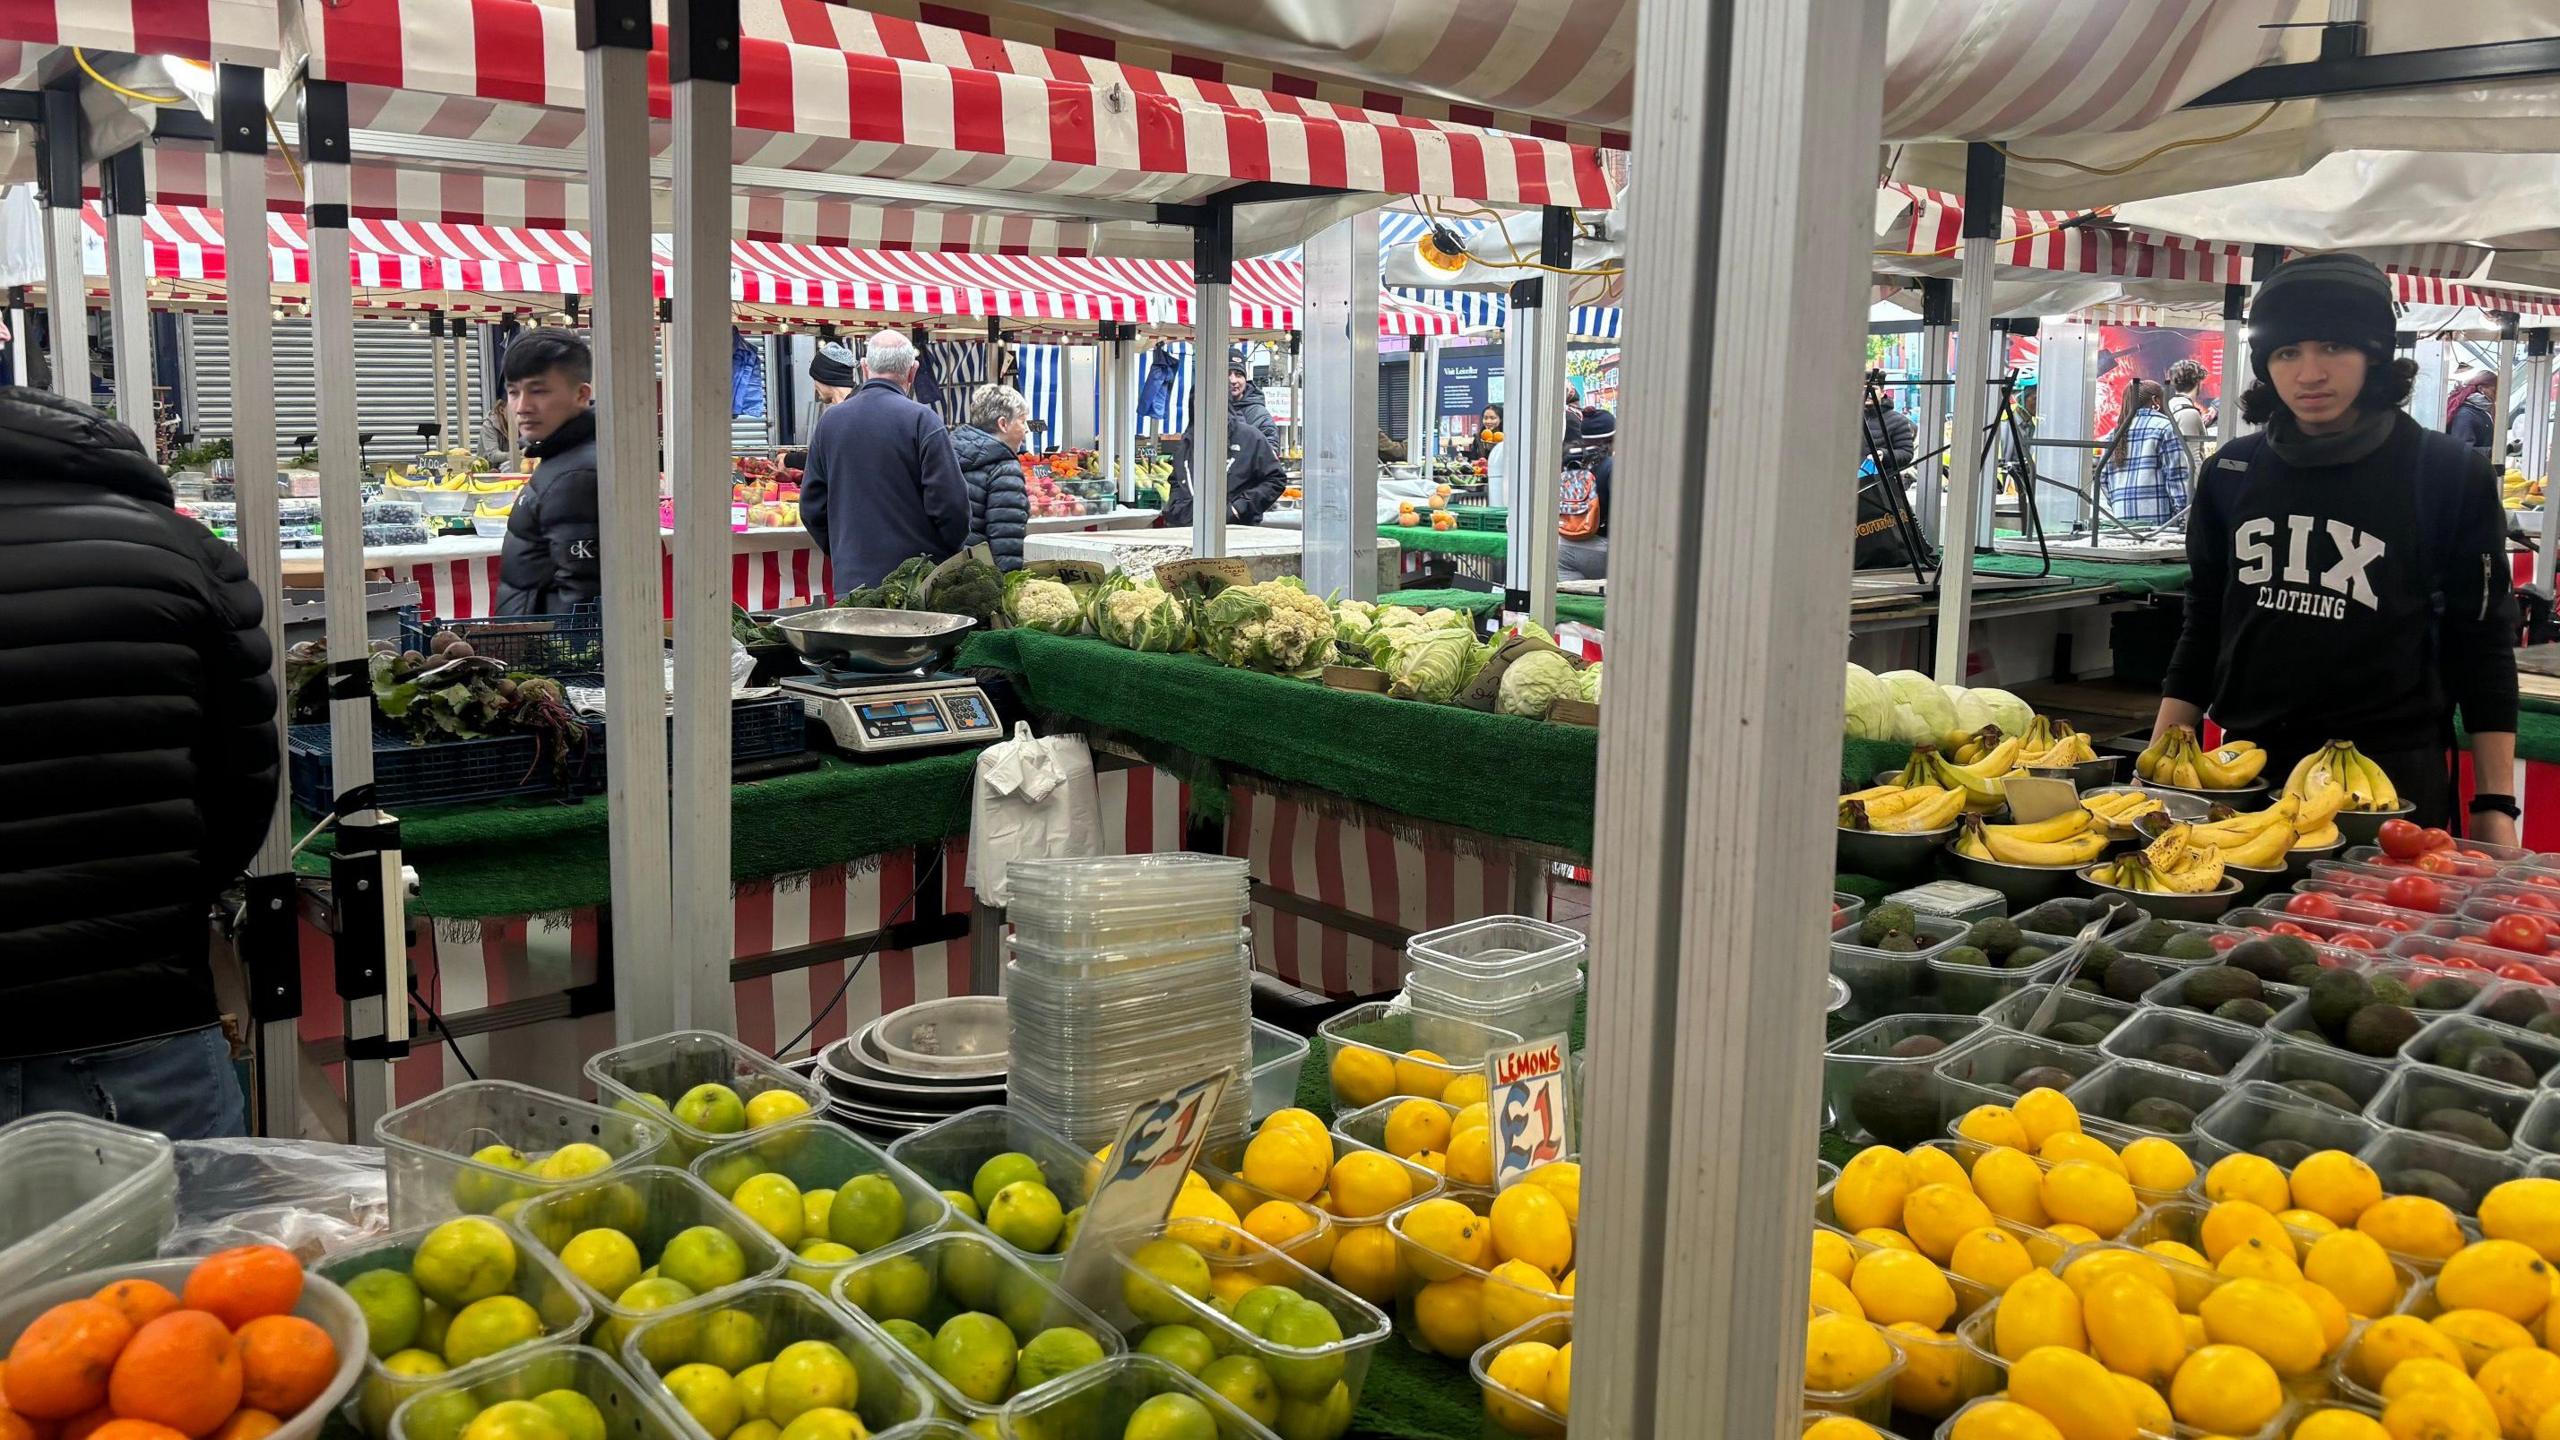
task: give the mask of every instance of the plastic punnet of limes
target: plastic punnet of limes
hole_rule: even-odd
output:
[[[860,1311],[911,1352],[939,1400],[953,1412],[973,1420],[990,1416],[1009,1399],[1126,1349],[1119,1332],[975,1226],[914,1237],[862,1258],[837,1278],[836,1299]]]
[[[475,1369],[430,1381],[393,1415],[388,1434],[398,1440],[572,1440],[628,1440],[635,1435],[676,1433],[678,1422],[663,1409],[653,1386],[640,1382],[598,1350],[580,1345],[519,1349]]]
[[[831,1291],[836,1275],[860,1256],[912,1235],[942,1229],[949,1223],[955,1203],[875,1147],[829,1121],[805,1118],[705,1151],[690,1165],[691,1172],[793,1257],[786,1276],[821,1292]]]
[[[549,1256],[490,1218],[468,1216],[392,1235],[336,1253],[314,1267],[319,1274],[341,1285],[366,1316],[369,1355],[357,1396],[357,1416],[369,1435],[385,1435],[397,1405],[453,1371],[468,1371],[495,1356],[548,1339],[579,1337],[593,1315],[588,1302]]]
[[[729,1294],[716,1306],[694,1313],[656,1318],[635,1326],[624,1353],[642,1383],[657,1385],[661,1402],[688,1422],[701,1440],[848,1440],[934,1413],[933,1393],[894,1356],[889,1339],[856,1324],[804,1286],[770,1280]]]
[[[637,1322],[661,1312],[702,1308],[716,1292],[781,1273],[790,1257],[773,1239],[693,1175],[665,1167],[641,1167],[530,1200],[516,1218],[522,1233],[557,1258],[561,1268],[581,1287],[600,1320],[595,1341],[619,1347]]]

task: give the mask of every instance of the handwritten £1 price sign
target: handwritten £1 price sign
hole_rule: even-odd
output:
[[[1060,1274],[1061,1287],[1086,1302],[1117,1289],[1116,1257],[1134,1249],[1140,1238],[1162,1225],[1196,1160],[1233,1071],[1222,1068],[1135,1107],[1110,1146],[1109,1163],[1098,1180]]]
[[[1569,1057],[1569,1037],[1558,1035],[1487,1053],[1485,1063],[1496,1188],[1505,1187],[1535,1167],[1565,1158],[1570,1150],[1571,1123],[1566,1068]]]

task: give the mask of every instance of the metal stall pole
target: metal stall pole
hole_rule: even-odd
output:
[[[1188,441],[1193,508],[1192,539],[1195,558],[1219,557],[1226,554],[1228,417],[1229,403],[1226,375],[1231,316],[1229,296],[1233,261],[1233,210],[1228,206],[1210,205],[1194,229],[1194,294],[1192,411]]]
[[[297,896],[286,804],[272,809],[250,868],[236,947],[247,976],[249,1018],[255,1028],[254,1133],[293,1139],[301,1134],[298,1019],[303,1013]],[[282,697],[281,561],[276,456],[274,373],[269,270],[263,264],[241,264],[227,279],[226,323],[232,392],[231,436],[238,523],[235,542],[264,605],[262,625],[271,649],[270,680]],[[224,64],[216,80],[216,136],[222,193],[233,198],[265,195],[268,139],[263,69]],[[228,254],[255,255],[265,243],[268,216],[262,203],[229,203],[223,207],[224,243]],[[279,728],[279,774],[287,773]]]
[[[1096,347],[1096,381],[1097,391],[1096,446],[1104,475],[1112,481],[1115,494],[1126,495],[1122,469],[1123,454],[1115,417],[1121,401],[1121,384],[1124,367],[1117,323],[1105,321],[1098,328]]]
[[[2216,436],[2220,443],[2227,443],[2238,435],[2239,415],[2238,397],[2248,378],[2245,317],[2249,286],[2231,284],[2224,287],[2222,372],[2216,415]]]
[[[1373,600],[1377,593],[1377,421],[1379,218],[1375,210],[1336,223],[1309,239],[1304,249],[1301,330],[1308,360],[1320,371],[1320,384],[1300,390],[1305,406],[1303,489],[1305,511],[1302,574],[1308,589],[1315,594]]]
[[[730,583],[732,539],[728,486],[731,334],[729,278],[732,105],[739,72],[739,0],[673,0],[668,13],[668,61],[673,113],[672,343],[666,361],[673,442],[667,454],[674,494],[675,693],[673,955],[683,972],[672,978],[675,1027],[734,1032],[736,1007],[728,969],[734,946],[729,860],[731,840]]]
[[[2004,211],[2005,158],[1990,144],[1968,145],[1959,284],[1955,401],[1948,463],[1950,479],[1943,536],[1935,674],[1940,684],[1965,684],[1969,659],[1974,547],[1988,539],[1989,519],[1994,507],[1981,448],[1990,394],[1984,379],[1988,360],[2003,350],[2002,338],[1992,323],[1992,258]]]
[[[2549,409],[2552,368],[2552,330],[2538,327],[2524,336],[2526,364],[2522,387],[2523,469],[2528,479],[2544,477],[2548,466],[2548,433],[2544,420]]]
[[[1143,373],[1147,363],[1146,351],[1137,343],[1138,327],[1134,321],[1123,324],[1122,402],[1113,420],[1113,426],[1120,438],[1119,446],[1123,461],[1123,473],[1119,481],[1124,501],[1134,499],[1138,477],[1138,422],[1134,406],[1143,384]]]
[[[87,330],[86,290],[83,261],[81,114],[77,94],[66,89],[50,88],[41,92],[42,123],[37,131],[39,197],[43,217],[50,363],[54,393],[86,404],[91,393]]]
[[[1506,607],[1552,629],[1554,624],[1557,551],[1556,489],[1562,469],[1564,440],[1562,407],[1569,294],[1563,277],[1539,274],[1512,283],[1510,310],[1505,456],[1511,495],[1491,498],[1491,504],[1509,504],[1505,579]],[[1550,267],[1571,266],[1574,216],[1570,207],[1547,206],[1541,212],[1540,263]]]
[[[1414,392],[1412,434],[1408,441],[1408,458],[1427,463],[1437,460],[1440,441],[1438,409],[1437,380],[1443,340],[1436,335],[1423,340],[1415,354],[1415,370],[1410,377]]]
[[[593,255],[599,507],[601,514],[608,731],[615,737],[607,773],[616,1032],[624,1042],[673,1030],[680,1012],[670,892],[668,757],[662,686],[663,587],[657,522],[654,406],[650,141],[646,110],[652,23],[648,0],[577,0],[575,29],[585,64],[587,158]]]
[[[32,329],[27,318],[30,312],[24,286],[13,286],[8,289],[6,321],[10,338],[7,348],[8,383],[23,386],[30,384],[30,358],[32,351]]]
[[[1921,359],[1920,363],[1921,427],[1916,449],[1923,454],[1939,451],[1947,443],[1949,411],[1950,341],[1954,324],[1954,282],[1941,278],[1924,278],[1921,283],[1922,297]],[[1935,460],[1920,467],[1916,479],[1918,493],[1913,515],[1924,537],[1936,544],[1941,534],[1940,518],[1947,477],[1955,471],[1944,453]]]
[[[2514,393],[2516,361],[2520,336],[2520,316],[2513,313],[2498,313],[2499,332],[2491,403],[2492,429],[2491,452],[2494,468],[2503,474],[2507,450],[2507,416]]]
[[[148,267],[145,244],[147,197],[142,151],[138,144],[105,159],[100,166],[108,229],[106,262],[116,416],[142,440],[147,454],[159,455],[156,415],[152,400],[154,372],[148,302]]]
[[[2241,415],[2238,396],[2255,381],[2254,358],[2245,323],[2236,328],[2241,341],[2236,353],[2229,347],[2228,338],[2236,330],[2227,318],[2224,399],[2221,409],[2221,438],[2224,443],[2259,429]],[[2284,247],[2271,244],[2259,244],[2253,247],[2250,261],[2252,282],[2242,300],[2253,299],[2255,285],[2262,282],[2284,259]],[[2226,314],[2232,300],[2227,291]]]
[[[454,446],[457,427],[448,423],[448,354],[446,318],[442,309],[431,311],[428,320],[428,330],[432,364],[432,381],[435,393],[434,422],[437,432],[436,446],[439,450]]]
[[[1631,676],[1603,716],[1596,827],[1594,940],[1612,959],[1591,974],[1584,1231],[1574,1422],[1592,1436],[1768,1436],[1787,1432],[1800,1412],[1801,1326],[1735,1323],[1741,1314],[1797,1314],[1808,1272],[1797,1242],[1771,1239],[1812,1197],[1823,978],[1814,968],[1768,962],[1815,948],[1832,847],[1822,802],[1836,787],[1835,668],[1847,644],[1853,486],[1795,484],[1766,458],[1812,441],[1804,473],[1846,476],[1855,468],[1857,341],[1864,328],[1878,103],[1873,85],[1841,82],[1882,67],[1886,9],[1852,0],[1783,5],[1646,5],[1637,16],[1634,169],[1629,310],[1644,317],[1626,351],[1629,473],[1684,476],[1684,484],[1628,487],[1613,525],[1611,662]]]
[[[309,305],[317,401],[327,647],[330,656],[331,748],[337,820],[331,869],[332,898],[337,914],[335,985],[345,1013],[346,1077],[350,1137],[370,1136],[373,1122],[390,1108],[389,1062],[406,1055],[408,1032],[405,924],[398,821],[376,807],[373,795],[372,698],[363,555],[363,474],[357,405],[349,244],[349,115],[344,84],[320,81],[303,87],[301,123],[310,262]],[[244,208],[255,216],[263,179],[234,194],[251,200]]]

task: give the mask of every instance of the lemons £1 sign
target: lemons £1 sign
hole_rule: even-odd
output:
[[[1235,1075],[1231,1068],[1210,1073],[1133,1108],[1109,1147],[1109,1164],[1097,1178],[1074,1241],[1061,1268],[1059,1284],[1074,1296],[1107,1311],[1097,1298],[1118,1293],[1117,1257],[1131,1252],[1163,1224],[1206,1140],[1220,1100]]]
[[[1569,1151],[1570,1117],[1566,1068],[1569,1040],[1560,1035],[1489,1052],[1485,1062],[1496,1187],[1506,1186],[1534,1167],[1565,1158]]]

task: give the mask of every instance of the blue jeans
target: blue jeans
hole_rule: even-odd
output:
[[[227,1042],[219,1025],[90,1050],[0,1062],[0,1124],[42,1112],[66,1111],[163,1134],[176,1141],[245,1135],[243,1099]]]

